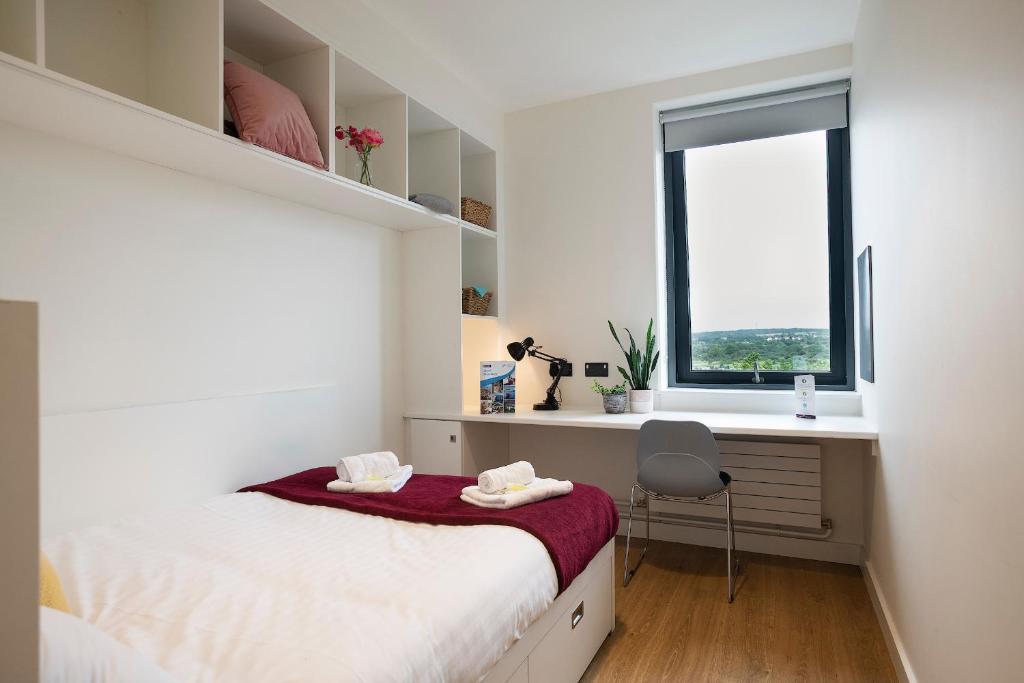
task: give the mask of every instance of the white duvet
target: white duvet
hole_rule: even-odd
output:
[[[164,514],[146,516],[50,538],[43,546],[57,568],[74,612],[120,641],[144,653],[181,681],[291,681],[307,683],[318,681],[476,681],[483,677],[505,652],[552,603],[558,590],[554,568],[543,545],[527,532],[504,526],[451,527],[409,523],[335,509],[294,503],[259,493],[237,493]]]

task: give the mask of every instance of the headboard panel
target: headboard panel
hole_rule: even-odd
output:
[[[333,463],[352,442],[342,426],[341,391],[336,386],[45,417],[42,422],[41,499],[43,536],[48,536],[152,509],[191,502],[236,490],[244,485],[282,476],[302,469]],[[363,439],[370,445],[380,429],[369,424]]]

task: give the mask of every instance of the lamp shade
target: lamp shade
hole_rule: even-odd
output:
[[[512,358],[517,361],[521,361],[526,356],[529,349],[533,346],[534,342],[533,338],[527,337],[521,342],[512,342],[507,345],[507,350]]]
[[[507,345],[507,349],[510,355],[514,360],[519,361],[525,357],[526,353],[526,349],[521,342],[512,342]]]

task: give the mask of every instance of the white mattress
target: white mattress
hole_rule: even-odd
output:
[[[554,568],[543,545],[527,532],[504,526],[449,527],[415,524],[282,500],[258,492],[224,495],[201,505],[67,534],[45,541],[44,548],[59,572],[73,610],[115,638],[151,657],[181,681],[369,681],[479,681],[552,602],[558,589]]]

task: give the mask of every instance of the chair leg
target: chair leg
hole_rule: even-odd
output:
[[[631,539],[631,530],[636,491],[638,487],[635,483],[631,489],[629,512],[627,526],[627,533],[626,546],[624,558],[624,571],[623,586],[626,587],[632,579],[644,558],[647,550],[647,543],[649,543],[650,527],[650,522],[649,499],[647,502],[648,506],[647,519],[647,532],[648,538],[641,552],[640,557],[634,568],[630,569],[629,562],[629,558]]]
[[[652,498],[649,494],[645,496],[646,514],[646,526],[645,541],[637,567],[639,567],[639,563],[643,561],[649,546],[651,533],[651,504]]]
[[[624,570],[623,587],[627,587],[631,577],[631,573],[629,567],[629,557],[632,521],[634,505],[634,499],[635,485],[631,490],[627,527],[627,534],[624,558]]]
[[[735,538],[735,524],[731,522],[731,529],[730,538],[734,557],[733,564],[735,576],[739,576],[741,569]]]
[[[728,488],[725,492],[725,498],[727,518],[727,564],[728,586],[728,602],[732,604],[734,597],[734,576],[733,555],[735,548],[734,530],[733,521],[732,506],[730,490]]]

